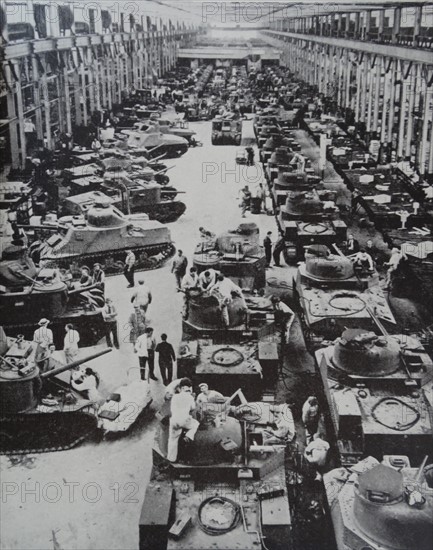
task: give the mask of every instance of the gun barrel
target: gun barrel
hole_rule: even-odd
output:
[[[38,229],[52,231],[58,231],[58,225],[54,226],[42,225],[37,225],[21,224],[17,224],[17,227],[20,228],[30,230],[34,229]]]
[[[69,370],[89,361],[111,352],[112,350],[111,348],[107,348],[96,353],[81,359],[79,359],[70,363],[57,368],[47,372],[40,374],[40,378],[44,379],[46,378],[50,378],[67,370]]]

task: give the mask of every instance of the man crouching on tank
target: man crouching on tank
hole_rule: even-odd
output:
[[[195,408],[195,401],[192,392],[192,382],[187,378],[183,378],[179,383],[178,388],[178,392],[173,394],[171,401],[171,414],[169,428],[169,435],[167,459],[171,462],[176,462],[178,454],[178,449],[179,439],[183,430],[187,430],[184,438],[185,442],[189,443],[193,441],[196,433],[199,427],[199,422],[191,416]]]

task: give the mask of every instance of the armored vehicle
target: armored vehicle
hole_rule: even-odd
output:
[[[144,214],[124,215],[109,203],[99,200],[88,211],[86,216],[68,216],[60,218],[57,224],[52,228],[42,225],[30,227],[36,234],[43,235],[46,231],[51,230],[51,236],[44,241],[33,243],[32,253],[37,255],[47,264],[68,268],[75,266],[97,262],[100,263],[105,272],[109,274],[119,273],[123,270],[126,251],[131,249],[136,256],[135,270],[142,270],[160,268],[175,252],[168,228]]]
[[[432,465],[425,466],[425,461],[417,468],[412,467],[408,457],[400,455],[388,455],[381,464],[371,456],[348,469],[340,468],[331,471],[324,475],[324,483],[327,494],[328,506],[334,528],[337,550],[405,550],[410,549],[427,550],[431,549],[431,535],[433,527],[433,492]]]
[[[175,126],[174,124],[167,120],[162,120],[154,121],[152,120],[147,123],[138,123],[134,125],[134,131],[147,131],[150,127],[155,131],[165,134],[177,136],[187,140],[188,144],[196,133],[196,132],[188,128]]]
[[[212,128],[211,141],[213,145],[240,145],[242,138],[242,121],[238,119],[226,118],[220,118],[212,120]]]
[[[147,148],[151,157],[155,157],[164,153],[166,158],[174,158],[183,155],[188,149],[188,141],[184,138],[176,135],[166,134],[150,126],[146,131],[138,131],[130,130],[124,131],[128,136],[127,143],[129,147]]]
[[[15,332],[19,332],[29,339],[33,338],[33,333],[39,320],[44,317],[50,320],[55,342],[60,348],[63,344],[64,328],[68,322],[75,325],[81,336],[81,345],[88,346],[96,344],[105,333],[104,322],[100,313],[100,309],[104,304],[104,290],[96,286],[75,289],[57,268],[43,267],[37,268],[24,247],[11,245],[3,251],[3,256],[0,265],[0,324]]]
[[[338,443],[342,464],[352,463],[370,454],[380,460],[387,454],[406,454],[413,460],[421,460],[425,453],[432,451],[432,429],[430,419],[431,411],[423,389],[433,378],[433,363],[419,341],[409,336],[384,334],[380,336],[364,329],[346,329],[332,345],[318,350],[315,354],[329,406],[334,434]]]
[[[69,376],[66,372],[105,354],[112,350],[105,349],[65,365],[54,359],[50,359],[49,370],[41,372],[34,362],[32,343],[19,338],[15,340],[6,338],[2,329],[2,348],[0,358],[0,395],[2,404],[0,418],[0,454],[12,454],[59,451],[74,447],[92,434],[97,428],[98,422],[93,403],[71,388],[69,382]]]
[[[126,214],[128,211],[134,213],[144,213],[148,215],[150,220],[156,220],[161,223],[168,223],[176,221],[186,210],[186,206],[183,202],[173,200],[178,191],[173,192],[172,198],[163,198],[166,189],[155,181],[147,183],[125,177],[120,177],[115,180],[106,180],[100,186],[101,191],[92,191],[66,198],[63,203],[63,215],[85,215],[90,207],[99,201],[106,201]]]
[[[166,461],[169,429],[166,415],[160,414],[161,422],[156,435],[153,453],[153,468],[150,482],[146,490],[139,526],[139,548],[161,550],[203,550],[237,548],[245,550],[267,549],[272,550],[282,550],[292,546],[291,517],[289,500],[285,482],[285,446],[263,445],[262,434],[260,430],[273,416],[268,403],[251,403],[252,408],[233,407],[234,413],[228,414],[226,404],[213,403],[210,408],[203,409],[198,430],[193,441],[187,447],[180,442],[177,462]]]
[[[260,242],[259,229],[255,223],[244,223],[234,230],[230,230],[218,236],[202,237],[195,250],[193,262],[199,273],[211,268],[221,272],[243,289],[249,291],[260,289],[266,287],[266,263],[264,250]]]
[[[324,339],[333,340],[340,335],[345,328],[362,328],[370,330],[377,330],[377,326],[370,314],[371,310],[388,330],[395,330],[396,323],[379,282],[379,277],[376,271],[371,272],[355,269],[352,260],[340,254],[331,254],[330,249],[322,245],[312,245],[305,252],[305,262],[300,264],[294,283],[295,287],[295,297],[298,301],[301,312],[301,318],[307,345],[312,346],[319,345]]]

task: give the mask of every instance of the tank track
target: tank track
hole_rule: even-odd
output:
[[[53,452],[67,450],[76,446],[86,439],[97,430],[97,417],[92,413],[82,410],[74,412],[63,412],[35,413],[5,416],[0,419],[0,454],[8,455]]]
[[[70,269],[74,272],[79,270],[81,266],[86,265],[90,266],[96,263],[100,264],[106,276],[118,275],[123,273],[124,267],[124,262],[126,255],[125,250],[110,251],[92,254],[84,254],[58,260],[50,260],[46,264],[61,268]],[[162,266],[174,256],[176,249],[171,242],[166,244],[156,245],[145,247],[139,247],[131,248],[136,257],[135,271],[144,271],[156,269]]]

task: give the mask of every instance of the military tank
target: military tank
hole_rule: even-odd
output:
[[[196,135],[196,132],[188,128],[185,128],[174,126],[172,122],[168,120],[158,120],[156,121],[152,120],[145,123],[139,123],[134,125],[134,130],[141,131],[147,131],[151,126],[154,131],[158,131],[164,134],[172,135],[180,137],[184,139],[189,143],[190,143],[194,135]]]
[[[329,406],[334,434],[338,444],[342,464],[349,464],[370,455],[380,460],[387,454],[407,454],[411,460],[419,461],[425,454],[432,451],[432,440],[431,411],[422,389],[433,379],[433,362],[417,339],[404,335],[388,335],[385,330],[380,336],[364,329],[346,329],[332,345],[318,350],[315,354]]]
[[[3,334],[0,361],[0,396],[2,404],[0,418],[0,454],[21,454],[60,451],[72,448],[90,436],[97,429],[98,423],[94,405],[79,393],[71,389],[68,378],[64,373],[111,351],[110,349],[104,349],[88,356],[64,365],[53,359],[49,359],[51,370],[42,373],[32,360],[31,343],[20,339],[10,342]]]
[[[186,210],[186,206],[183,202],[174,200],[177,193],[176,189],[170,198],[162,198],[167,193],[164,187],[154,181],[146,182],[131,179],[125,174],[116,174],[116,178],[105,178],[98,191],[92,191],[82,194],[70,196],[63,201],[62,215],[86,215],[90,207],[99,201],[107,201],[125,214],[129,213],[144,213],[148,215],[150,220],[155,220],[161,223],[168,223],[176,221]]]
[[[260,242],[259,227],[254,223],[243,223],[233,230],[226,231],[217,237],[203,237],[197,245],[194,253],[193,264],[199,273],[211,268],[221,272],[244,290],[251,291],[266,287],[266,262],[264,250]]]
[[[132,250],[136,256],[135,270],[155,269],[163,265],[176,252],[171,240],[169,229],[157,221],[151,220],[144,214],[125,215],[106,201],[99,199],[88,211],[86,216],[63,216],[51,229],[48,225],[28,226],[36,235],[43,236],[46,231],[51,232],[50,238],[33,243],[31,251],[33,255],[37,255],[46,264],[76,270],[80,265],[98,262],[107,275],[123,272],[126,250]]]
[[[400,455],[388,455],[381,464],[370,456],[349,469],[337,468],[324,475],[324,481],[331,518],[334,527],[337,550],[405,550],[409,549],[429,550],[431,546],[431,536],[433,525],[433,498],[432,465],[425,466],[425,461],[417,468],[412,467],[408,457]]]
[[[66,279],[57,268],[43,267],[37,268],[23,246],[10,245],[3,252],[3,256],[0,265],[0,324],[14,332],[19,332],[31,340],[34,331],[39,320],[44,317],[50,320],[55,343],[59,346],[63,346],[64,328],[67,323],[72,323],[80,333],[82,345],[86,346],[95,345],[105,333],[104,322],[100,313],[100,309],[104,304],[104,290],[96,286],[75,289],[67,284]]]
[[[368,272],[356,270],[351,260],[341,254],[332,254],[329,248],[323,245],[312,245],[305,251],[305,261],[300,264],[294,282],[295,294],[301,313],[301,320],[307,345],[313,347],[319,345],[325,340],[333,340],[339,336],[345,328],[362,328],[377,331],[377,326],[369,312],[373,312],[384,325],[387,330],[395,331],[396,322],[380,285],[378,271]]]
[[[145,131],[124,130],[123,132],[128,136],[127,141],[127,145],[130,147],[146,148],[152,158],[156,157],[164,153],[166,158],[174,158],[179,157],[188,151],[188,142],[185,138],[170,134],[165,134],[151,126]]]
[[[150,481],[147,487],[139,523],[139,548],[161,550],[203,550],[237,548],[247,550],[266,548],[270,550],[282,550],[292,546],[290,505],[285,482],[285,449],[280,446],[263,446],[261,436],[256,429],[272,418],[268,403],[251,403],[258,414],[251,414],[251,409],[247,407],[247,416],[239,409],[228,415],[225,406],[212,403],[212,411],[205,410],[194,440],[188,447],[181,442],[179,446],[178,460],[172,464],[166,460],[169,428],[167,414],[158,414],[162,420],[156,434],[153,452],[153,467]]]

